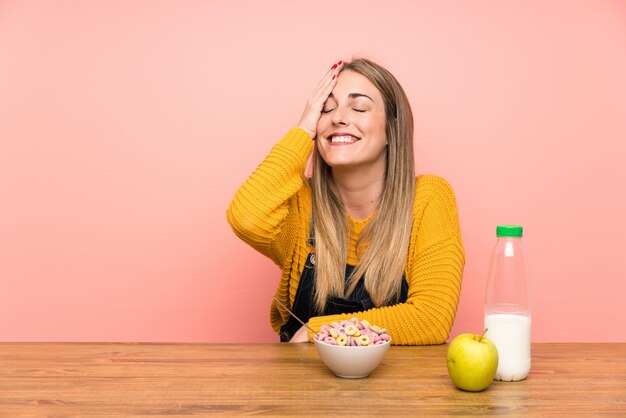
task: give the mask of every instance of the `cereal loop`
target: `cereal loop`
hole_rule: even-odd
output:
[[[326,337],[323,341],[325,343],[333,345],[337,345],[336,344],[335,338],[328,336],[330,337]]]
[[[350,324],[345,327],[345,331],[346,335],[353,336],[357,333],[358,330],[355,325],[351,324]]]

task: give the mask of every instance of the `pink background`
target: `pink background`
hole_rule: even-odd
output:
[[[533,341],[625,341],[626,291],[626,1],[408,1],[382,6],[380,1],[253,2],[197,1],[4,1],[0,5],[0,341],[277,341],[269,325],[268,307],[279,276],[278,268],[237,239],[225,221],[225,210],[235,190],[289,128],[296,124],[309,93],[327,68],[338,58],[369,57],[388,67],[405,87],[416,115],[416,155],[419,173],[437,173],[450,181],[457,194],[467,258],[461,302],[452,335],[482,331],[483,296],[488,262],[497,223],[519,223],[525,227],[524,243],[534,305]]]

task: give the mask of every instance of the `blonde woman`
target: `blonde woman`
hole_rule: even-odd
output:
[[[337,62],[324,76],[310,97],[298,125],[275,145],[267,157],[236,193],[227,211],[227,218],[236,235],[280,266],[282,274],[275,296],[315,330],[324,324],[355,316],[387,329],[394,344],[410,345],[439,344],[447,340],[457,310],[464,264],[464,254],[454,192],[446,181],[434,175],[415,176],[413,146],[413,117],[406,95],[394,76],[381,66],[363,58],[347,63]],[[271,306],[270,323],[283,341],[304,342],[314,337],[275,302]],[[312,177],[305,177],[305,168],[312,152]]]

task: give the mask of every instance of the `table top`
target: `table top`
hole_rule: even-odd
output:
[[[626,416],[626,343],[533,344],[531,373],[526,380],[519,382],[495,382],[486,390],[478,393],[464,392],[454,387],[447,373],[446,362],[447,345],[410,347],[392,346],[380,366],[366,379],[343,379],[334,376],[320,360],[313,344],[226,344],[0,343],[0,416],[28,415],[131,416],[173,415],[182,416],[220,414],[281,416],[336,415],[444,416],[499,415],[533,417],[568,416]]]

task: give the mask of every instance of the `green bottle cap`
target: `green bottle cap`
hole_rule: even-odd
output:
[[[523,227],[518,225],[497,225],[496,231],[497,237],[522,237],[523,231]]]

